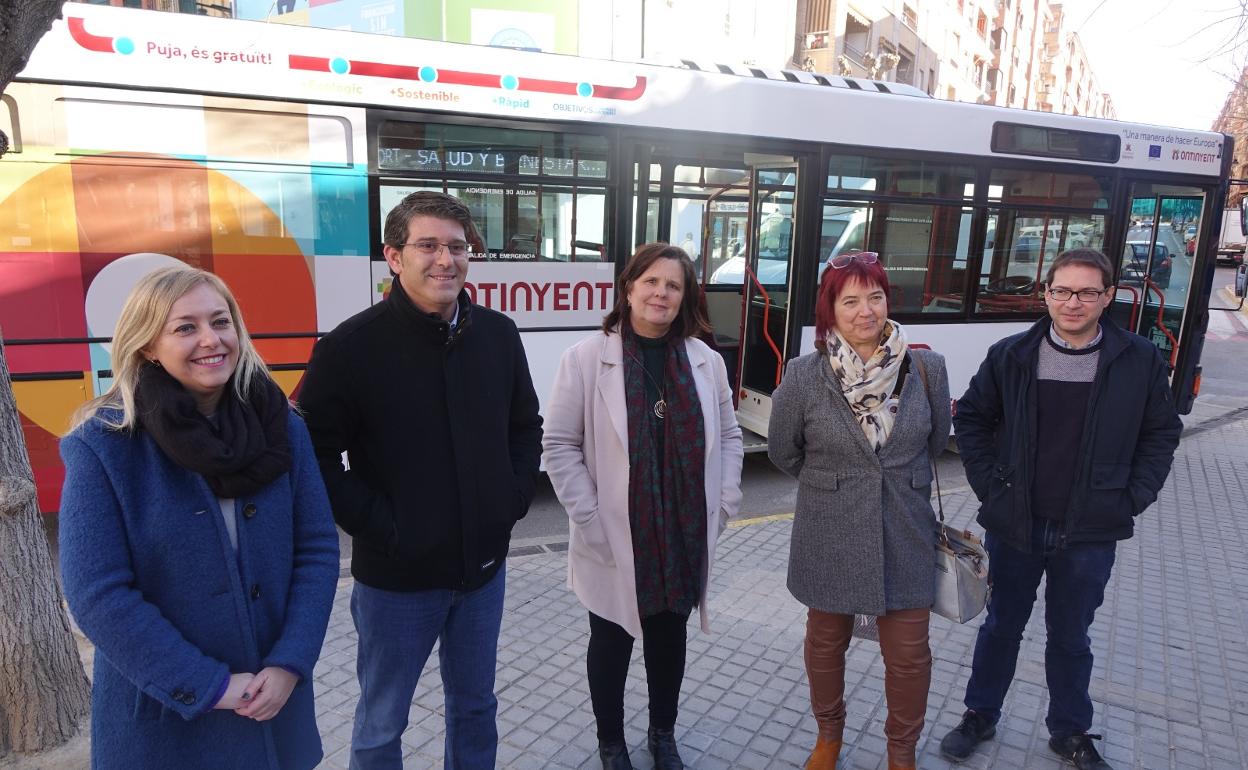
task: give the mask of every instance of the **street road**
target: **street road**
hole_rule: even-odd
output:
[[[1214,290],[1210,305],[1210,321],[1201,358],[1203,369],[1202,385],[1198,403],[1203,400],[1215,400],[1248,405],[1248,315],[1215,309],[1229,306],[1220,289],[1225,286],[1233,285],[1235,268],[1217,268],[1213,286]]]

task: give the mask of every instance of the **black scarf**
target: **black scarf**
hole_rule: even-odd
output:
[[[253,494],[289,470],[292,462],[287,426],[288,401],[278,386],[266,376],[255,376],[246,402],[237,399],[232,379],[225,387],[218,405],[215,425],[199,412],[192,394],[160,366],[146,364],[141,369],[135,395],[138,423],[174,463],[204,476],[210,488],[219,498],[235,498]]]
[[[669,339],[666,346],[663,381],[655,389],[665,390],[667,410],[663,420],[656,416],[646,392],[646,375],[639,342],[627,323],[621,329],[629,442],[629,513],[632,532],[639,613],[642,619],[667,610],[687,615],[699,601],[707,543],[707,509],[705,489],[705,440],[703,414],[683,339]]]

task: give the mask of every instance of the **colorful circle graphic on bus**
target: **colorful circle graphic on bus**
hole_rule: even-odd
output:
[[[111,337],[123,301],[140,277],[162,265],[187,264],[214,272],[228,284],[237,297],[252,332],[287,335],[317,329],[314,254],[288,233],[299,230],[298,220],[280,218],[276,212],[292,200],[270,201],[277,187],[270,175],[235,175],[167,156],[147,155],[139,165],[102,164],[91,157],[53,165],[31,175],[0,201],[0,226],[34,234],[0,249],[0,284],[9,287],[0,306],[0,323],[9,337],[57,341],[46,344],[14,346],[8,352],[13,373],[82,372],[94,380],[88,389],[81,380],[65,380],[74,387],[32,389],[32,397],[19,397],[19,409],[30,426],[54,437],[65,432],[69,415],[86,394],[109,386],[103,374],[112,368],[110,345],[85,340]],[[256,346],[269,363],[305,363],[312,339],[260,339]]]
[[[436,68],[429,66],[422,66],[419,71],[420,80],[426,83],[433,83],[438,81],[438,71]]]
[[[334,57],[330,63],[330,68],[333,73],[341,75],[344,75],[349,73],[351,69],[350,63],[347,59],[340,57]]]
[[[119,37],[114,40],[113,45],[114,50],[120,54],[127,55],[132,54],[135,50],[135,44],[129,37]]]
[[[583,98],[591,98],[594,92],[593,85],[587,82],[582,82],[577,85],[577,94]]]
[[[505,75],[500,78],[500,83],[501,87],[507,90],[514,90],[518,88],[519,84],[519,79],[513,75]]]

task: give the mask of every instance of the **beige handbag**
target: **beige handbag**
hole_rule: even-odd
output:
[[[934,557],[936,570],[933,612],[958,623],[966,623],[980,614],[986,606],[990,593],[988,578],[988,556],[981,539],[966,530],[956,529],[946,524],[937,467],[934,458],[930,458],[936,493],[939,521]],[[926,370],[920,358],[912,354],[911,358],[918,368],[926,390],[927,384]]]
[[[940,519],[935,548],[935,591],[932,612],[959,623],[966,623],[980,614],[986,606],[991,590],[988,581],[988,556],[981,540],[969,531],[956,529],[945,523],[943,509],[940,499],[939,481],[937,477],[937,497]],[[936,471],[933,463],[934,476]]]

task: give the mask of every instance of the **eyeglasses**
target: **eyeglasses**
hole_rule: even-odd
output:
[[[463,241],[456,241],[444,243],[431,240],[423,240],[421,241],[405,243],[398,246],[400,249],[411,246],[419,253],[426,256],[434,256],[440,253],[444,247],[452,257],[461,257],[471,253],[471,244]]]
[[[843,269],[850,265],[851,262],[857,261],[863,264],[875,264],[879,262],[878,254],[874,252],[852,252],[840,254],[832,258],[829,263],[832,268],[837,269]]]
[[[1077,296],[1079,301],[1083,303],[1089,303],[1096,302],[1102,295],[1106,294],[1108,290],[1102,290],[1086,289],[1078,291],[1073,291],[1067,288],[1049,288],[1046,293],[1057,302],[1066,302],[1073,296]]]

